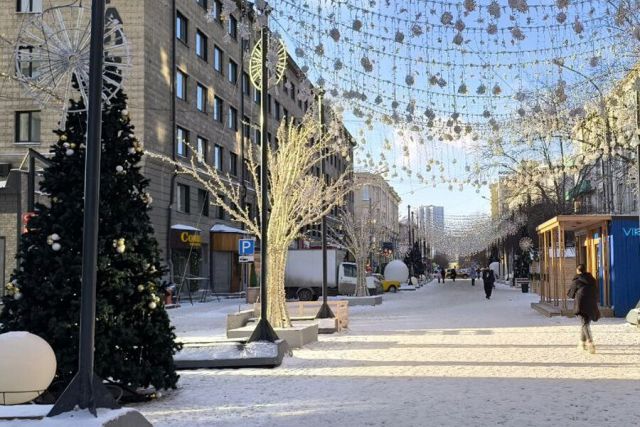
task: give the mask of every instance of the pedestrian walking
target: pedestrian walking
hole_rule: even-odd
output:
[[[455,268],[452,268],[450,274],[451,277],[453,282],[455,282],[456,276],[457,278],[457,273]]]
[[[581,318],[581,333],[578,348],[584,350],[588,350],[590,354],[595,354],[596,350],[593,341],[590,325],[592,321],[598,321],[601,316],[598,306],[598,287],[596,279],[586,269],[585,264],[578,264],[576,271],[577,275],[573,279],[572,285],[568,292],[567,296],[574,299],[574,314]]]
[[[494,287],[495,280],[495,275],[492,269],[488,268],[483,268],[482,274],[482,278],[485,292],[486,296],[486,299],[491,299],[492,291]]]
[[[475,286],[475,281],[478,276],[475,268],[471,268],[470,270],[470,274],[471,282],[472,286]]]
[[[446,271],[445,268],[441,267],[440,270],[440,274],[442,279],[442,283],[446,283],[445,282]]]

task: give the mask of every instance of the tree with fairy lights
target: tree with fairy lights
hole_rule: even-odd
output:
[[[157,389],[175,387],[178,379],[172,356],[180,348],[163,305],[161,279],[163,273],[158,246],[149,217],[151,197],[147,191],[149,181],[141,174],[139,165],[143,155],[143,145],[135,138],[127,107],[127,97],[120,89],[109,104],[103,107],[100,216],[98,250],[95,338],[95,371],[98,376],[109,379],[132,389],[153,386]],[[52,146],[50,164],[44,171],[40,189],[50,197],[48,203],[36,205],[36,215],[29,220],[26,233],[22,235],[17,257],[19,265],[8,284],[0,319],[0,331],[29,331],[47,340],[55,351],[57,362],[56,380],[63,385],[71,380],[78,364],[83,222],[83,198],[87,115],[82,101],[72,102],[65,129],[56,131],[59,140]]]

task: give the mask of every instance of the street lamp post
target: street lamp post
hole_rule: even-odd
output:
[[[322,304],[316,316],[317,319],[334,318],[335,316],[327,303],[328,291],[327,280],[328,282],[327,273],[328,264],[327,257],[327,224],[326,215],[323,215],[321,222],[321,236],[322,258]],[[321,138],[324,136],[323,112],[323,98],[324,92],[321,87],[318,92],[318,110]],[[321,178],[325,184],[327,183],[325,159],[323,155],[321,162]]]
[[[267,284],[268,232],[269,208],[268,185],[268,154],[269,148],[268,133],[268,93],[269,75],[267,67],[268,39],[268,18],[271,8],[265,3],[262,10],[261,47],[261,112],[260,117],[261,133],[260,137],[261,151],[261,169],[260,173],[261,199],[261,234],[260,238],[261,244],[261,273],[260,282],[261,286],[260,295],[261,311],[259,320],[254,331],[249,339],[249,342],[260,341],[266,341],[273,342],[278,340],[278,336],[267,319]]]
[[[96,408],[117,409],[119,405],[104,385],[102,380],[94,372],[94,356],[98,243],[100,187],[100,174],[102,115],[102,98],[104,42],[105,0],[92,0],[91,21],[88,110],[84,189],[83,243],[81,302],[78,371],[49,413],[50,417],[74,410],[74,408],[87,409],[97,418]]]

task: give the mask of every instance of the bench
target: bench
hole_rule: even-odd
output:
[[[318,312],[322,303],[321,301],[295,301],[291,302],[287,302],[287,309],[292,320],[313,320]],[[349,302],[344,300],[333,300],[328,302],[328,304],[337,319],[338,332],[348,327],[349,319],[348,312]],[[253,311],[258,318],[260,314],[260,303],[255,303]]]

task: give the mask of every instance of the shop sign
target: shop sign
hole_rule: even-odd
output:
[[[199,231],[195,231],[173,230],[172,238],[173,246],[179,248],[200,248],[202,243],[201,236]]]

